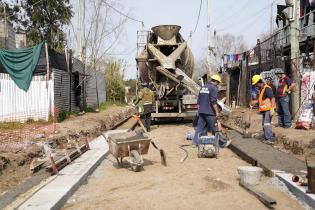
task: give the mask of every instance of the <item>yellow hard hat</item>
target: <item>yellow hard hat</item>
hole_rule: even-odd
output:
[[[213,75],[211,78],[211,79],[216,81],[220,83],[218,84],[222,83],[221,77],[218,75]]]
[[[261,76],[259,75],[254,75],[252,78],[252,85],[256,85],[260,80],[262,80]]]

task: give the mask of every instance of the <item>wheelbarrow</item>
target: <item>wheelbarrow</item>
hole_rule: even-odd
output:
[[[142,133],[123,131],[121,132],[117,132],[112,134],[108,133],[107,138],[110,152],[116,159],[119,167],[123,167],[123,159],[127,157],[130,164],[131,170],[135,172],[140,172],[143,168],[143,163],[144,163],[142,155],[148,154],[149,147],[152,140],[147,137],[143,136]]]

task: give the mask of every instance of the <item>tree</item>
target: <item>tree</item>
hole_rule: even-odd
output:
[[[9,13],[12,22],[17,30],[22,30],[27,32],[28,44],[33,45],[41,42],[47,40],[48,44],[53,48],[58,49],[63,48],[65,39],[63,31],[63,26],[68,25],[73,15],[72,8],[69,0],[21,0],[17,4],[7,3],[8,7],[10,8]]]
[[[127,18],[119,15],[111,8],[114,6],[117,8],[121,8],[117,1],[109,0],[92,0],[88,1],[85,1],[83,12],[82,29],[82,34],[83,42],[81,47],[85,47],[86,57],[86,62],[95,69],[98,70],[102,67],[106,56],[109,52],[118,42],[123,33],[123,28],[124,24],[127,20]],[[73,28],[77,44],[80,42],[75,32],[75,29]],[[81,54],[81,52],[77,52],[77,56]],[[85,54],[83,51],[82,54]]]
[[[246,51],[247,49],[247,45],[245,41],[243,36],[235,36],[231,34],[225,34],[220,36],[216,36],[216,54],[217,62],[219,59],[219,62],[224,54],[233,53],[241,53]]]
[[[206,57],[202,58],[196,59],[195,64],[195,68],[194,68],[195,70],[193,76],[193,80],[196,82],[198,82],[198,79],[202,77],[203,75],[207,74],[209,69],[208,66]]]
[[[21,8],[21,4],[13,4],[11,1],[5,0],[2,2],[0,2],[0,17],[6,18],[11,24],[15,24],[16,25],[19,20],[21,20],[21,24],[24,25],[27,23],[23,22],[22,24],[22,16],[17,14],[21,13],[20,12]]]
[[[220,69],[220,67],[224,54],[235,53],[242,53],[246,51],[247,49],[247,45],[245,41],[243,36],[235,36],[231,34],[225,34],[221,35],[217,35],[215,38],[215,61],[214,65],[211,69]],[[206,57],[205,57],[198,59],[196,62],[194,76],[193,76],[195,81],[196,80],[205,74],[209,73],[208,72],[209,67],[208,66]],[[205,50],[205,55],[206,53],[206,48]]]
[[[128,92],[126,93],[127,101],[127,102],[131,101],[136,97],[137,93],[137,86],[138,80],[136,79],[129,79],[125,81],[125,85],[127,89],[128,87]]]
[[[268,32],[264,33],[259,34],[259,36],[258,36],[261,42],[266,40],[270,38],[272,35],[270,32]]]
[[[113,102],[118,102],[122,103],[124,101],[125,93],[125,88],[124,79],[125,63],[121,60],[109,60],[105,65],[105,73],[106,93],[108,101]]]
[[[136,88],[138,81],[137,79],[128,79],[130,80],[126,80],[125,83],[126,86],[130,87],[129,92],[130,95],[136,95]]]

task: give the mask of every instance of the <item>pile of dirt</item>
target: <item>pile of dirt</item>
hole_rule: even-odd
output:
[[[300,155],[311,154],[315,156],[315,130],[300,130],[293,128],[285,129],[280,127],[276,127],[277,121],[277,117],[274,117],[272,121],[273,129],[276,139],[276,147],[286,152],[289,152],[295,155]],[[262,122],[262,117],[257,110],[251,110],[244,108],[233,109],[229,117],[222,119],[222,122],[226,125],[240,132],[244,132],[245,127],[250,123],[250,127],[246,129],[252,136],[262,140],[263,139]]]
[[[48,143],[51,148],[59,148],[61,144],[66,144],[68,143],[67,139],[71,138],[78,141],[80,146],[84,143],[83,140],[88,139],[92,139],[98,136],[107,129],[111,129],[113,126],[129,117],[134,113],[134,109],[131,107],[120,107],[114,106],[98,113],[86,113],[85,115],[76,117],[71,117],[63,122],[57,124],[57,132],[45,138],[41,138],[26,140],[22,139],[18,147],[10,147],[10,149],[0,150],[0,195],[11,189],[31,176],[30,168],[30,164],[33,158],[39,157],[43,157],[44,153],[43,148],[43,143]],[[45,135],[41,136],[45,137]]]
[[[30,176],[30,172],[29,165],[32,159],[36,157],[40,157],[42,155],[42,151],[40,147],[36,145],[33,145],[23,150],[12,152],[4,152],[0,153],[0,194],[1,194],[12,188],[12,187],[17,185],[26,179]]]
[[[135,111],[133,107],[118,107],[114,106],[102,112],[96,113],[88,113],[82,116],[75,117],[71,117],[71,118],[57,125],[57,133],[50,136],[50,138],[55,138],[59,136],[66,136],[69,131],[77,133],[84,136],[91,137],[95,137],[101,135],[101,133],[108,129],[110,129],[118,123],[122,121],[132,115]]]

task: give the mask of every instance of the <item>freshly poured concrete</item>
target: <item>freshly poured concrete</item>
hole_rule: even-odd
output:
[[[253,138],[243,138],[243,136],[237,132],[232,130],[228,131],[229,136],[232,140],[230,147],[235,153],[245,160],[253,165],[257,166],[262,167],[267,175],[271,176],[275,176],[274,172],[281,171],[289,173],[298,174],[305,174],[306,166],[304,162],[298,159],[291,155],[278,150],[275,148],[266,144],[265,144],[258,140]]]
[[[31,197],[16,209],[22,210],[31,210],[36,209],[40,210],[45,209],[60,209],[66,201],[73,193],[86,179],[94,170],[100,163],[105,157],[108,150],[108,145],[104,137],[101,136],[90,142],[90,150],[86,152],[72,163],[65,168],[61,171],[59,173],[55,179],[44,186],[31,196]]]

